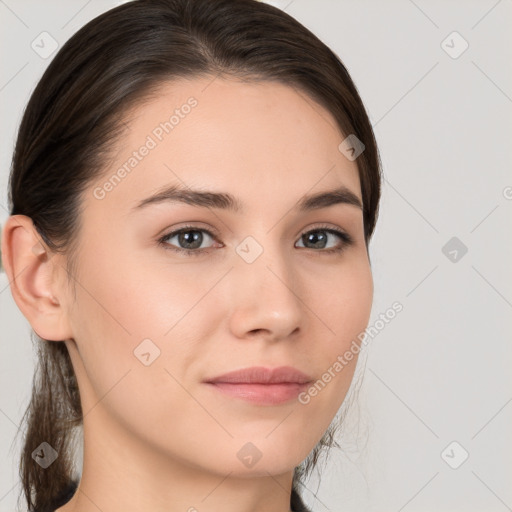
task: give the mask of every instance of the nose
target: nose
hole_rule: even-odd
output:
[[[232,334],[240,339],[257,337],[273,341],[285,339],[293,335],[297,335],[306,317],[304,292],[301,288],[300,276],[283,254],[279,254],[277,249],[271,252],[268,248],[254,261],[250,264],[242,258],[237,259],[235,266],[230,273],[230,314],[229,323]]]

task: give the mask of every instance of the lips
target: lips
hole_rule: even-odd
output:
[[[215,377],[206,379],[205,382],[209,383],[254,384],[276,384],[287,383],[304,384],[312,381],[312,378],[297,369],[290,366],[284,366],[275,368],[257,367],[252,367],[234,371]]]
[[[286,403],[297,398],[300,393],[306,389],[312,378],[300,371],[289,366],[271,369],[263,367],[252,367],[227,373],[204,381],[208,385],[214,390],[221,393],[225,396],[264,406],[273,406]]]

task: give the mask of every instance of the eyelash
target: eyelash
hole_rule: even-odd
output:
[[[165,250],[169,250],[189,256],[199,256],[210,252],[213,248],[205,249],[186,249],[170,245],[166,241],[171,238],[184,232],[191,231],[198,231],[207,233],[212,239],[216,240],[216,235],[206,229],[195,226],[185,226],[175,231],[173,231],[165,235],[158,239],[158,242]],[[341,246],[328,249],[310,249],[313,251],[331,254],[343,252],[348,246],[353,245],[353,239],[349,234],[340,230],[334,229],[328,226],[318,226],[314,228],[304,232],[300,236],[300,238],[307,234],[322,231],[338,236],[342,241]]]

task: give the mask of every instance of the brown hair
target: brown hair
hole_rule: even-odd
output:
[[[288,14],[270,5],[252,0],[135,0],[108,11],[89,22],[67,41],[49,65],[30,98],[19,129],[11,169],[9,188],[9,213],[27,215],[50,250],[67,254],[69,275],[74,276],[73,251],[78,238],[82,194],[101,174],[114,144],[122,133],[122,118],[130,109],[157,92],[159,84],[175,79],[218,75],[253,81],[264,80],[284,83],[307,95],[332,113],[344,137],[354,133],[366,148],[357,159],[362,194],[365,237],[367,246],[376,224],[381,183],[380,159],[371,124],[356,88],[341,60],[312,33]],[[37,339],[38,365],[34,376],[31,400],[22,419],[26,426],[20,469],[23,491],[30,511],[49,511],[73,482],[72,444],[74,428],[82,425],[82,413],[77,382],[65,343]],[[333,446],[333,432],[329,430],[303,463],[295,469],[293,488],[295,494],[297,486],[315,465],[322,448]],[[45,470],[33,460],[32,452],[44,441],[57,450],[58,458]]]

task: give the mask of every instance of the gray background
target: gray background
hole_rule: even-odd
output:
[[[302,493],[315,511],[512,511],[511,371],[512,245],[510,237],[512,220],[512,136],[512,0],[450,1],[326,1],[288,0],[269,2],[281,7],[311,29],[339,55],[351,74],[368,109],[382,155],[385,179],[379,224],[370,249],[376,289],[371,324],[397,300],[405,308],[370,341],[360,362],[362,383],[339,437],[343,451],[335,450],[323,466],[321,480],[315,473]],[[60,45],[87,21],[120,2],[102,0],[42,1],[0,0],[0,95],[1,109],[0,223],[7,218],[6,188],[13,142],[22,111],[35,84],[52,57],[44,59],[31,48],[31,42],[46,30]],[[0,390],[0,512],[13,511],[20,488],[17,481],[18,444],[11,445],[29,395],[34,362],[29,325],[12,300],[5,274],[0,274]]]

